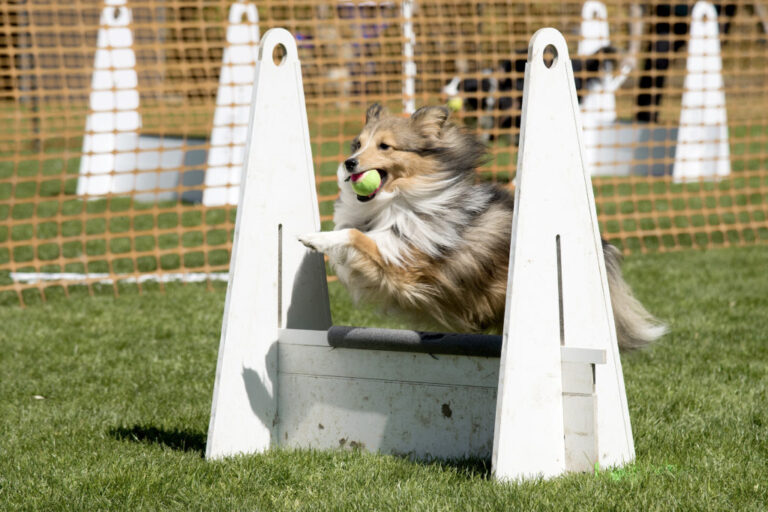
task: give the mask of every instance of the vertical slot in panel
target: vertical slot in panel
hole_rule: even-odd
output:
[[[278,272],[277,295],[277,304],[278,326],[283,327],[282,304],[282,292],[283,288],[282,283],[283,248],[282,231],[282,224],[278,224]]]
[[[564,316],[563,293],[562,265],[561,258],[561,239],[559,233],[556,237],[557,269],[558,291],[559,322],[560,336],[560,344],[565,346],[564,333]]]

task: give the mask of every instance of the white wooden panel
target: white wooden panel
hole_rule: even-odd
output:
[[[581,363],[602,364],[606,363],[606,351],[601,349],[591,349],[565,346],[561,346],[561,358],[563,362]]]
[[[633,459],[634,452],[611,307],[590,179],[584,170],[581,125],[571,66],[564,37],[554,29],[541,29],[531,39],[526,70],[514,217],[505,323],[493,457],[494,473],[501,479],[516,479],[534,475],[555,476],[566,470],[564,447],[562,388],[560,368],[560,322],[564,324],[564,345],[607,350],[607,364],[597,366],[596,390],[601,403],[597,420],[602,464],[616,464]],[[548,45],[555,48],[558,55],[550,67],[545,66],[543,56]],[[562,273],[562,320],[560,316],[558,267],[558,238]]]
[[[327,338],[327,331],[323,331],[303,329],[280,329],[279,334],[281,344],[304,345],[326,347],[330,347]],[[576,347],[560,346],[561,360],[565,362],[600,364],[606,363],[606,354],[605,350],[580,348]]]
[[[279,346],[279,368],[280,373],[396,381],[442,385],[456,385],[492,388],[495,392],[498,382],[499,360],[494,358],[468,357],[464,356],[418,354],[414,353],[347,349],[335,349],[328,347],[286,345],[281,342]]]
[[[569,471],[591,471],[597,461],[597,444],[595,434],[595,420],[596,414],[595,397],[591,395],[580,395],[564,394],[563,400],[565,423],[565,444],[566,466]]]
[[[592,364],[577,363],[562,361],[563,389],[563,393],[580,394],[586,394],[590,395],[594,393],[594,369]]]
[[[281,374],[279,381],[280,408],[279,413],[280,442],[284,445],[298,447],[328,448],[355,447],[392,454],[405,454],[421,457],[451,458],[469,456],[488,457],[492,448],[493,420],[496,398],[496,388],[435,385],[365,379],[350,379],[290,374]]]
[[[320,225],[300,68],[295,41],[284,29],[271,29],[262,38],[256,71],[244,175],[241,184],[230,270],[206,454],[210,458],[264,450],[272,443],[277,410],[277,350],[278,330],[283,327],[325,329],[330,325],[330,313],[322,254],[311,254],[295,238],[302,233],[319,231]],[[273,61],[273,51],[280,43],[286,48],[286,56],[278,65]]]
[[[280,331],[279,354],[279,442],[289,446],[323,448],[356,447],[387,453],[440,457],[489,456],[491,451],[498,378],[499,359],[491,358],[424,354],[329,347],[324,331],[284,329]],[[562,366],[564,389],[570,393],[592,393],[592,364],[588,362],[564,362]],[[602,358],[602,351],[570,349],[562,351],[579,359]],[[593,411],[588,410],[590,417],[594,422]]]
[[[282,337],[279,342],[279,373],[359,379],[384,380],[440,385],[496,388],[498,383],[499,360],[495,358],[473,357],[449,355],[438,355],[340,348],[336,349],[326,345],[301,345],[283,342]],[[563,361],[561,367],[564,393],[581,394],[593,394],[594,388],[592,364]]]

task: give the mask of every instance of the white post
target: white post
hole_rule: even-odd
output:
[[[259,40],[258,11],[255,4],[240,1],[230,6],[226,38],[228,46],[224,49],[216,105],[208,155],[208,167],[205,175],[203,195],[203,204],[207,206],[218,206],[228,204],[237,204],[239,193],[239,185],[242,172],[253,83]]]
[[[693,6],[687,62],[687,74],[685,78],[673,176],[676,182],[695,180],[701,177],[722,177],[730,174],[730,162],[727,118],[717,15],[715,8],[710,2],[700,1]]]
[[[567,471],[563,403],[563,383],[561,365],[561,346],[606,350],[606,364],[595,365],[595,394],[597,402],[595,425],[596,451],[600,465],[607,466],[620,464],[634,459],[634,449],[613,317],[590,177],[584,167],[581,122],[572,69],[565,40],[557,30],[548,28],[537,31],[530,43],[525,75],[517,181],[506,305],[492,462],[495,476],[504,480],[537,476],[552,477]],[[548,69],[543,59],[546,47],[556,50],[555,60]]]
[[[609,29],[606,6],[600,0],[588,0],[584,2],[582,9],[581,36],[578,45],[578,55],[591,55],[605,47],[610,45]]]
[[[300,65],[296,44],[290,33],[283,29],[271,29],[261,39],[249,122],[243,179],[241,184],[227,292],[206,453],[206,458],[216,458],[239,453],[261,452],[276,442],[278,330],[284,328],[326,330],[331,323],[324,262],[321,254],[309,252],[297,239],[298,235],[318,231],[320,224]],[[281,44],[287,53],[280,64],[273,61],[273,51]]]
[[[80,165],[77,195],[100,196],[113,192],[133,191],[135,178],[133,172],[137,167],[137,153],[141,118],[138,111],[139,101],[131,28],[132,14],[131,9],[125,7],[126,0],[107,0],[101,14],[89,102],[90,110],[87,118]]]
[[[415,112],[415,87],[416,65],[414,59],[414,50],[416,39],[412,21],[414,4],[414,0],[402,0],[403,34],[405,40],[403,47],[403,55],[405,59],[403,66],[404,80],[403,93],[404,97],[403,100],[404,112],[408,114]]]
[[[591,81],[583,98],[581,107],[584,130],[585,163],[591,175],[600,169],[596,165],[600,160],[600,155],[607,152],[602,150],[598,146],[609,144],[610,135],[608,130],[616,121],[615,90],[618,84],[614,84],[611,75],[606,73],[601,79]],[[589,56],[610,45],[609,26],[607,19],[607,10],[604,4],[597,0],[587,0],[584,4],[582,10],[581,35],[578,46],[578,52],[580,56]]]

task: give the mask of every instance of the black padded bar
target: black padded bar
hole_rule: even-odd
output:
[[[500,358],[503,337],[494,335],[423,332],[409,330],[404,330],[342,326],[332,326],[328,331],[327,338],[330,346],[338,348],[346,348],[435,354],[456,355]]]

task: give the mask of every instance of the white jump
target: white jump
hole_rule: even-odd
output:
[[[320,227],[301,76],[295,41],[287,31],[273,28],[262,37],[235,234],[206,453],[207,458],[262,452],[273,446],[328,448],[350,447],[425,458],[492,457],[495,476],[503,480],[591,469],[596,462],[610,466],[631,460],[634,453],[590,180],[582,161],[581,127],[570,62],[563,37],[553,29],[540,30],[532,39],[526,73],[517,195],[504,335],[500,338],[332,327],[322,256],[308,252],[296,237]],[[541,53],[551,44],[559,55],[550,69],[543,64]],[[287,52],[281,63],[272,62],[273,49],[281,43]]]
[[[227,44],[224,50],[209,150],[207,157],[207,170],[205,176],[202,203],[207,206],[218,206],[228,204],[237,204],[243,164],[254,78],[255,64],[258,54],[259,31],[258,22],[258,11],[255,3],[239,1],[230,6],[226,36]]]
[[[616,116],[615,93],[628,77],[630,69],[622,68],[617,73],[603,72],[601,78],[591,81],[582,102],[585,149],[585,162],[592,175],[672,174],[676,182],[723,178],[730,174],[730,161],[727,117],[717,14],[713,3],[700,0],[692,8],[685,81],[683,91],[679,128],[668,128],[656,125],[646,126],[619,121]],[[588,0],[583,4],[579,55],[588,56],[610,44],[607,10],[604,4],[598,0]],[[675,162],[667,165],[666,160]]]

